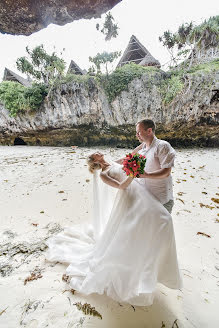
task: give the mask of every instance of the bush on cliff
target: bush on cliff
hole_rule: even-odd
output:
[[[41,84],[34,83],[31,87],[25,87],[19,83],[10,81],[5,81],[0,84],[0,100],[3,104],[5,108],[9,111],[11,117],[16,117],[17,113],[22,112],[26,110],[35,110],[39,108],[44,99],[47,94],[47,89],[45,85]]]
[[[159,69],[155,67],[151,66],[149,67],[145,67],[132,63],[130,63],[118,68],[112,73],[109,75],[104,75],[99,78],[101,83],[103,86],[110,102],[114,100],[118,94],[119,95],[122,91],[127,90],[128,90],[128,85],[132,80],[136,78],[140,78],[143,74],[147,72],[152,74],[158,71],[159,71]]]

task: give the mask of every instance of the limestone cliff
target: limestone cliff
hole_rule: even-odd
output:
[[[218,126],[219,116],[219,71],[209,72],[199,72],[195,74],[185,74],[183,79],[184,83],[181,89],[169,103],[164,103],[164,97],[172,90],[169,86],[166,90],[163,86],[165,82],[169,78],[169,74],[157,69],[153,74],[146,73],[130,82],[126,91],[123,91],[110,103],[103,87],[91,77],[86,84],[73,81],[66,84],[62,84],[53,91],[38,111],[20,114],[15,118],[10,117],[7,110],[0,106],[0,144],[14,144],[15,138],[20,138],[28,144],[33,145],[39,144],[44,145],[97,145],[101,144],[133,147],[137,142],[135,136],[135,123],[141,118],[152,118],[157,124],[157,135],[170,141],[176,146],[196,145],[201,146],[219,146]]]

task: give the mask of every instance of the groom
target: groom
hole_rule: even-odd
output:
[[[158,139],[155,135],[155,124],[152,120],[148,119],[143,119],[136,124],[136,135],[141,144],[135,148],[132,154],[138,153],[146,156],[147,161],[145,167],[145,173],[140,176],[139,182],[145,184],[148,191],[156,197],[170,213],[171,213],[174,202],[173,199],[173,191],[172,184],[171,169],[174,165],[175,151],[167,141],[162,140]]]

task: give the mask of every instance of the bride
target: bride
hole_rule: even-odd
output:
[[[48,248],[47,255],[48,260],[68,263],[66,274],[71,277],[70,286],[77,291],[84,294],[96,293],[101,294],[105,293],[110,297],[117,301],[129,303],[133,305],[146,306],[153,304],[154,291],[157,283],[161,283],[170,288],[178,290],[181,286],[181,280],[178,266],[173,225],[171,216],[161,203],[148,192],[138,180],[126,176],[120,164],[115,163],[111,164],[105,160],[102,153],[96,152],[88,157],[88,164],[90,172],[94,174],[94,215],[92,227],[67,228],[62,232],[47,241]]]

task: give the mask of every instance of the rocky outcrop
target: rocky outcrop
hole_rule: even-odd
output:
[[[51,23],[60,25],[64,25],[71,22],[82,18],[87,19],[100,17],[101,14],[104,13],[112,8],[122,0],[92,0],[94,1],[86,0],[81,1],[73,0],[40,0],[36,1],[32,0],[18,0],[16,1],[10,0],[0,2],[0,32],[3,33],[29,35],[46,27]]]
[[[165,73],[158,70],[152,74],[144,73],[141,78],[133,80],[129,85],[127,91],[121,92],[112,103],[109,103],[107,96],[102,87],[91,77],[85,85],[75,82],[62,85],[56,89],[37,112],[21,114],[14,118],[9,117],[7,110],[1,107],[0,112],[0,144],[14,144],[15,140],[19,145],[19,137],[25,144],[36,145],[101,145],[112,145],[121,147],[137,145],[135,134],[135,123],[142,118],[152,118],[157,124],[157,136],[170,141],[175,146],[219,146],[218,124],[219,118],[219,72],[192,74],[185,76],[185,82],[183,88],[168,105],[164,105],[162,93],[163,83],[169,76]]]

